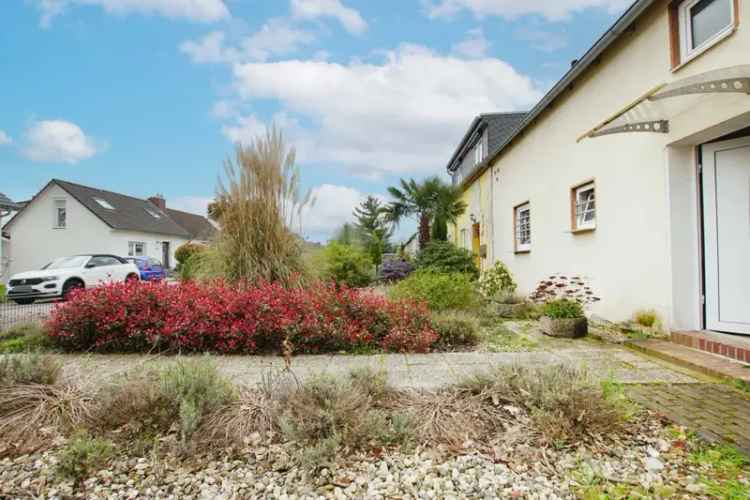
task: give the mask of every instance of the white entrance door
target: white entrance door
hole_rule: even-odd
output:
[[[706,320],[708,329],[750,335],[750,137],[707,145],[703,149],[703,158],[706,294]]]

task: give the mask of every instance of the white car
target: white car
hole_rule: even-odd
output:
[[[17,274],[11,277],[7,293],[7,297],[18,304],[30,304],[37,300],[59,298],[66,299],[72,290],[83,288],[92,288],[109,283],[139,280],[139,271],[136,265],[114,255],[95,254],[71,256],[57,259],[44,266],[41,270],[31,271]]]

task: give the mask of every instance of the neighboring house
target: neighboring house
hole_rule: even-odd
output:
[[[0,231],[0,283],[5,283],[9,276],[8,269],[10,258],[10,238],[8,234],[1,230]],[[0,229],[4,225],[5,221],[10,219],[10,217],[22,207],[18,204],[13,202],[6,196],[2,193],[0,193]]]
[[[509,266],[524,293],[532,291],[540,280],[554,273],[585,276],[602,299],[592,312],[613,320],[627,319],[639,308],[657,309],[668,328],[689,330],[704,329],[750,335],[750,78],[750,0],[638,0],[621,17],[522,120],[496,151],[468,171],[452,160],[448,170],[467,193],[489,189],[490,203],[478,202],[479,213],[469,210],[480,230],[480,244],[489,243],[490,263],[500,259]],[[453,238],[464,247],[472,248],[465,220],[453,229]],[[458,150],[472,147],[465,141]]]
[[[488,162],[499,150],[525,117],[526,113],[494,113],[481,115],[475,118],[447,166],[451,173],[455,184],[462,184],[466,186],[463,199],[468,208],[454,226],[453,230],[449,229],[449,240],[464,248],[471,250],[475,254],[478,267],[482,269],[491,266],[494,261],[492,250],[492,230],[491,219],[493,196],[493,185],[490,181],[490,174],[482,175]]]
[[[157,196],[146,200],[55,179],[47,184],[2,230],[10,235],[12,258],[10,264],[11,274],[39,268],[57,257],[76,254],[99,253],[123,256],[148,256],[162,261],[167,268],[176,265],[174,254],[179,246],[189,241],[203,242],[209,240],[215,232],[214,226],[204,217],[167,208],[163,197]]]

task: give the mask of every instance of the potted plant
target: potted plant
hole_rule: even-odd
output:
[[[545,334],[553,337],[570,338],[578,338],[586,336],[588,332],[588,321],[584,313],[583,305],[573,300],[567,299],[555,299],[545,303],[542,308],[542,316],[540,320],[541,331]]]
[[[528,305],[526,300],[522,297],[515,294],[517,286],[510,272],[505,264],[498,260],[493,267],[483,272],[478,283],[478,288],[481,294],[489,303],[494,313],[503,318],[514,318],[526,310]]]
[[[534,301],[543,305],[541,323],[542,332],[550,336],[570,338],[579,338],[588,334],[588,321],[585,314],[585,306],[600,301],[594,294],[591,288],[582,277],[575,276],[553,275],[539,283],[531,297]]]

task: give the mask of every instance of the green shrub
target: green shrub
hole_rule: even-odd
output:
[[[512,275],[505,264],[498,260],[493,267],[483,272],[479,280],[479,290],[485,298],[502,298],[510,296],[512,297],[517,287]]]
[[[159,377],[161,395],[178,410],[181,437],[184,444],[198,428],[204,416],[236,398],[236,392],[232,384],[219,374],[215,364],[206,358],[193,360],[180,360],[173,364],[162,369]]]
[[[325,249],[323,253],[324,266],[323,277],[327,279],[333,280],[337,283],[346,285],[350,287],[364,287],[370,284],[373,278],[373,264],[371,259],[367,253],[362,249],[358,247],[332,242]]]
[[[55,359],[48,355],[41,355],[37,353],[31,353],[27,354],[8,354],[0,356],[0,386],[31,384],[38,384],[53,385],[57,380],[61,370],[61,364]]]
[[[207,248],[203,245],[190,242],[188,242],[178,247],[175,251],[175,258],[178,263],[178,268],[186,264],[191,257],[196,254],[203,252]]]
[[[659,321],[658,313],[654,310],[639,310],[634,315],[634,319],[637,324],[644,327],[648,328],[652,328],[658,325]]]
[[[0,303],[5,303],[7,300],[7,292],[6,285],[1,283],[0,284]]]
[[[476,266],[473,256],[469,251],[457,247],[450,242],[440,241],[431,241],[424,249],[419,252],[416,262],[417,269],[431,269],[443,273],[459,273],[468,274],[472,279],[476,279],[479,275],[479,271]]]
[[[430,270],[422,270],[414,273],[406,279],[398,283],[389,289],[389,296],[394,300],[407,299],[425,301],[430,309],[434,311],[441,311],[451,309],[467,309],[476,304],[477,298],[475,283],[470,274],[458,273],[441,273]]]
[[[542,308],[542,314],[547,317],[555,319],[571,319],[584,317],[584,311],[582,305],[578,302],[566,299],[557,299],[545,303]]]
[[[98,438],[92,438],[83,434],[73,438],[59,453],[59,461],[57,467],[57,472],[64,478],[73,480],[78,484],[99,468],[104,466],[114,453],[114,449],[113,445],[110,441]]]
[[[464,347],[470,347],[478,345],[480,341],[478,321],[475,318],[451,312],[438,315],[433,319],[433,327],[439,337],[436,347],[443,350],[447,350]]]
[[[5,331],[0,337],[0,353],[14,353],[45,350],[52,347],[52,343],[44,328],[40,325],[36,323],[28,323],[16,325]]]

